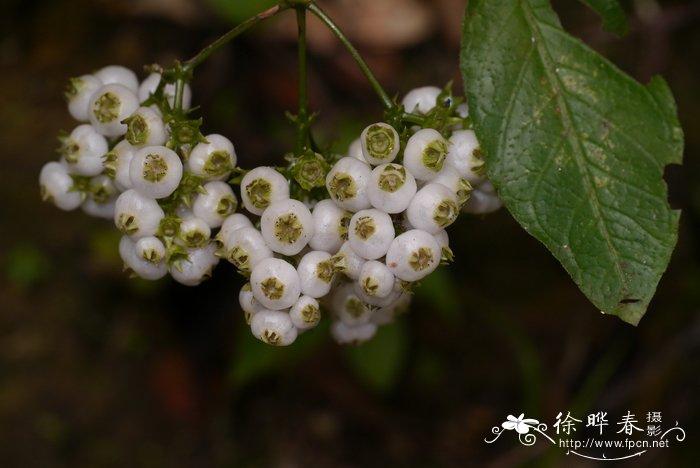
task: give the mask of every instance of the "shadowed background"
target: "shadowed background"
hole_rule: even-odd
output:
[[[79,211],[66,213],[40,201],[37,183],[40,166],[56,158],[57,132],[74,128],[61,95],[67,79],[113,63],[129,66],[143,78],[142,65],[188,58],[231,26],[269,5],[269,1],[196,0],[4,1],[0,23],[0,200],[0,465],[11,467],[140,467],[267,466],[277,467],[434,466],[598,466],[543,443],[524,448],[510,435],[489,446],[483,440],[510,414],[536,418],[551,426],[560,410],[584,419],[589,412],[608,411],[612,425],[629,410],[642,422],[647,412],[662,412],[666,428],[679,421],[688,439],[618,466],[694,467],[700,424],[699,414],[700,284],[700,178],[698,168],[700,86],[700,7],[693,0],[624,2],[631,17],[631,32],[621,39],[602,32],[597,18],[576,2],[553,2],[567,29],[641,81],[662,73],[674,91],[686,137],[685,165],[667,170],[672,205],[683,209],[679,244],[648,312],[637,329],[596,311],[543,246],[526,234],[504,210],[484,218],[462,217],[449,231],[457,261],[426,279],[414,298],[412,312],[361,347],[340,348],[329,339],[326,325],[304,335],[290,348],[272,349],[253,339],[237,303],[242,280],[228,263],[219,265],[212,280],[194,289],[166,280],[151,282],[127,279],[117,252],[118,235],[112,223],[89,218]],[[234,142],[241,166],[248,168],[276,161],[294,145],[294,130],[283,114],[296,108],[296,60],[294,14],[289,13],[242,36],[197,70],[192,88],[207,133],[223,133]],[[462,86],[457,61],[464,0],[320,0],[321,4],[349,35],[392,96],[427,84],[442,86],[451,79],[460,95]],[[320,143],[341,153],[366,125],[381,119],[381,105],[340,44],[316,22],[310,22],[310,108],[321,112],[315,129]]]

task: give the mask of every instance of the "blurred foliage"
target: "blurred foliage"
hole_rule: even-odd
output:
[[[243,1],[237,0],[207,0],[218,14],[231,23],[239,23],[272,6],[279,2],[276,0],[247,0]]]

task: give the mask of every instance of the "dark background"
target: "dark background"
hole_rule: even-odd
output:
[[[145,64],[186,58],[267,2],[246,1],[4,0],[0,27],[0,467],[159,467],[258,466],[287,467],[598,466],[539,440],[534,447],[523,447],[510,432],[490,446],[483,441],[509,414],[535,418],[551,426],[560,410],[585,420],[586,413],[608,411],[611,429],[630,410],[644,427],[647,412],[662,412],[664,428],[678,424],[686,430],[687,440],[614,466],[696,467],[699,437],[700,266],[698,259],[700,199],[698,157],[700,130],[700,8],[697,1],[626,1],[632,31],[621,39],[601,31],[598,19],[575,1],[554,2],[566,27],[640,81],[661,73],[674,91],[686,137],[685,164],[666,171],[673,205],[683,209],[678,246],[645,318],[637,328],[597,312],[542,245],[526,234],[504,210],[484,218],[464,217],[449,230],[457,262],[428,278],[417,294],[410,314],[362,347],[340,348],[329,339],[326,325],[301,337],[290,349],[271,349],[251,338],[236,299],[243,281],[228,264],[218,266],[213,280],[191,289],[167,279],[152,283],[129,279],[121,271],[116,231],[110,222],[92,219],[80,212],[65,213],[39,200],[37,181],[41,165],[56,158],[57,132],[74,127],[61,96],[67,79],[115,63],[140,71]],[[283,115],[297,106],[293,13],[287,13],[277,22],[253,29],[198,69],[192,86],[206,132],[221,132],[233,139],[243,168],[277,161],[294,143],[294,131]],[[457,57],[464,0],[320,1],[348,32],[392,96],[426,84],[443,85],[451,79],[461,91]],[[317,25],[310,24],[310,106],[321,113],[315,130],[321,142],[341,152],[366,124],[381,119],[381,105],[336,40]]]

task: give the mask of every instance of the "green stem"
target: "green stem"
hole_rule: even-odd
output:
[[[301,155],[308,148],[310,141],[310,124],[308,112],[307,77],[307,54],[306,31],[306,7],[299,7],[296,9],[298,30],[298,65],[299,69],[298,76],[299,81],[298,100],[299,98],[297,121],[298,126],[297,131],[296,154]]]
[[[210,56],[220,48],[245,31],[252,26],[285,10],[291,7],[285,1],[253,16],[229,31],[212,43],[203,49],[193,57],[183,63],[185,71],[190,71],[206,60]]]
[[[311,2],[306,8],[320,19],[337,37],[348,51],[359,67],[382,102],[383,105],[387,111],[395,110],[395,104],[382,87],[377,79],[371,71],[367,64],[349,40],[333,21],[325,12],[318,7],[315,3]]]
[[[184,93],[185,81],[181,76],[176,82],[175,94],[174,105],[174,109],[177,113],[183,109],[183,99]]]

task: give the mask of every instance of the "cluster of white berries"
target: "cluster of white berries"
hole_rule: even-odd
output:
[[[328,198],[301,201],[291,197],[294,175],[271,167],[258,167],[246,172],[238,168],[234,146],[224,135],[200,135],[198,125],[186,128],[184,141],[178,131],[184,119],[190,100],[189,88],[183,87],[178,97],[173,83],[165,84],[158,73],[139,83],[135,74],[124,67],[110,66],[71,81],[67,94],[70,114],[82,123],[62,139],[60,161],[46,164],[39,175],[42,197],[65,211],[80,207],[89,214],[113,219],[123,236],[118,249],[125,264],[136,276],[156,280],[168,274],[183,285],[197,285],[209,276],[221,257],[231,263],[249,280],[240,291],[239,301],[254,336],[271,345],[290,345],[299,334],[318,325],[322,309],[331,315],[331,334],[340,343],[358,343],[373,337],[379,325],[390,322],[409,307],[411,286],[452,258],[446,229],[461,212],[484,213],[497,209],[501,203],[483,172],[478,142],[472,130],[461,128],[397,128],[383,121],[367,126],[348,151],[329,168],[312,157],[308,173],[321,180],[313,183],[326,189]],[[443,90],[431,86],[410,91],[401,103],[405,112],[421,118],[440,106]],[[240,201],[252,217],[237,212],[238,198],[227,181],[240,174]],[[463,104],[455,110],[462,119],[468,115]]]

